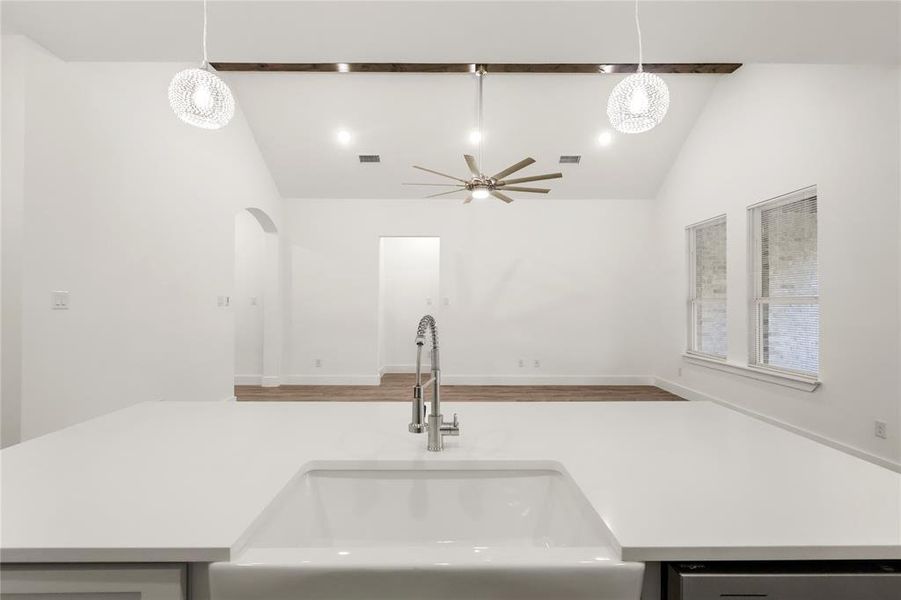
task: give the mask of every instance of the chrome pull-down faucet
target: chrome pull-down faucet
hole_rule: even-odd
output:
[[[417,347],[416,364],[416,377],[413,391],[412,412],[412,418],[408,428],[411,433],[417,433],[428,432],[428,441],[427,450],[435,452],[440,451],[444,448],[443,439],[445,435],[458,436],[460,429],[456,413],[452,422],[444,422],[440,407],[440,360],[437,328],[435,320],[431,315],[426,315],[419,321],[415,342]],[[426,332],[430,332],[431,342],[430,361],[431,379],[424,384],[427,389],[431,384],[432,390],[430,413],[426,418],[426,408],[423,401],[423,386],[421,376],[421,361]]]

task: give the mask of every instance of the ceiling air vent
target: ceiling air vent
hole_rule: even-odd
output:
[[[581,159],[581,155],[561,155],[559,159],[559,164],[579,164]]]
[[[380,155],[374,154],[363,154],[359,156],[359,163],[380,163]]]

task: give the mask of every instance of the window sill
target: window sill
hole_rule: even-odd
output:
[[[790,388],[807,392],[812,392],[819,387],[821,381],[814,377],[768,370],[729,362],[725,360],[707,356],[685,353],[682,359],[688,363],[729,373]]]

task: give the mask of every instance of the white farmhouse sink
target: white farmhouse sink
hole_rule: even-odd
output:
[[[295,477],[249,530],[231,562],[214,563],[209,569],[212,600],[302,600],[479,600],[571,600],[623,600],[639,598],[644,565],[620,561],[606,526],[559,463],[436,462],[421,463],[345,462],[311,464]]]

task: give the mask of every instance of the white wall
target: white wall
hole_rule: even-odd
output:
[[[656,373],[667,381],[896,463],[901,462],[901,389],[899,385],[899,136],[899,87],[896,67],[747,65],[719,83],[659,193],[655,215],[657,250],[657,298]],[[686,276],[684,226],[726,212],[728,220],[728,326],[730,362],[747,363],[747,205],[813,184],[818,186],[821,323],[821,388],[810,394],[684,363]],[[875,419],[889,422],[890,440],[877,439],[873,432]]]
[[[387,237],[381,239],[380,255],[379,368],[381,372],[409,372],[415,365],[415,352],[411,352],[417,323],[422,316],[436,311],[439,304],[440,238],[416,237]]]
[[[493,202],[465,206],[454,200],[371,201],[349,200],[286,200],[285,230],[292,243],[292,281],[295,287],[290,300],[293,323],[288,332],[290,349],[282,380],[293,383],[376,383],[378,366],[379,237],[384,236],[440,236],[440,296],[449,298],[449,305],[434,307],[440,330],[444,381],[523,382],[630,382],[650,377],[651,325],[651,201],[520,199],[508,206]],[[322,368],[313,367],[316,358],[322,359]]]
[[[65,63],[24,39],[25,51],[20,54],[26,110],[24,118],[22,353],[21,431],[25,439],[144,400],[221,400],[233,396],[234,324],[231,309],[217,307],[217,295],[233,295],[235,213],[245,207],[258,206],[279,219],[280,198],[240,111],[228,127],[216,132],[189,127],[172,116],[165,92],[178,64]],[[48,301],[51,289],[71,292],[71,310],[51,312]],[[3,70],[19,68],[5,52]]]
[[[234,294],[232,298],[232,308],[235,318],[235,362],[234,371],[236,384],[260,384],[263,371],[263,312],[265,253],[265,233],[256,219],[246,209],[237,213],[235,217],[235,271]]]
[[[0,253],[0,272],[2,276],[2,301],[0,305],[0,401],[0,447],[18,442],[20,438],[21,406],[22,285],[23,249],[24,174],[25,124],[24,54],[27,48],[24,38],[2,36],[2,88],[2,108],[0,142],[2,158],[0,164]]]

